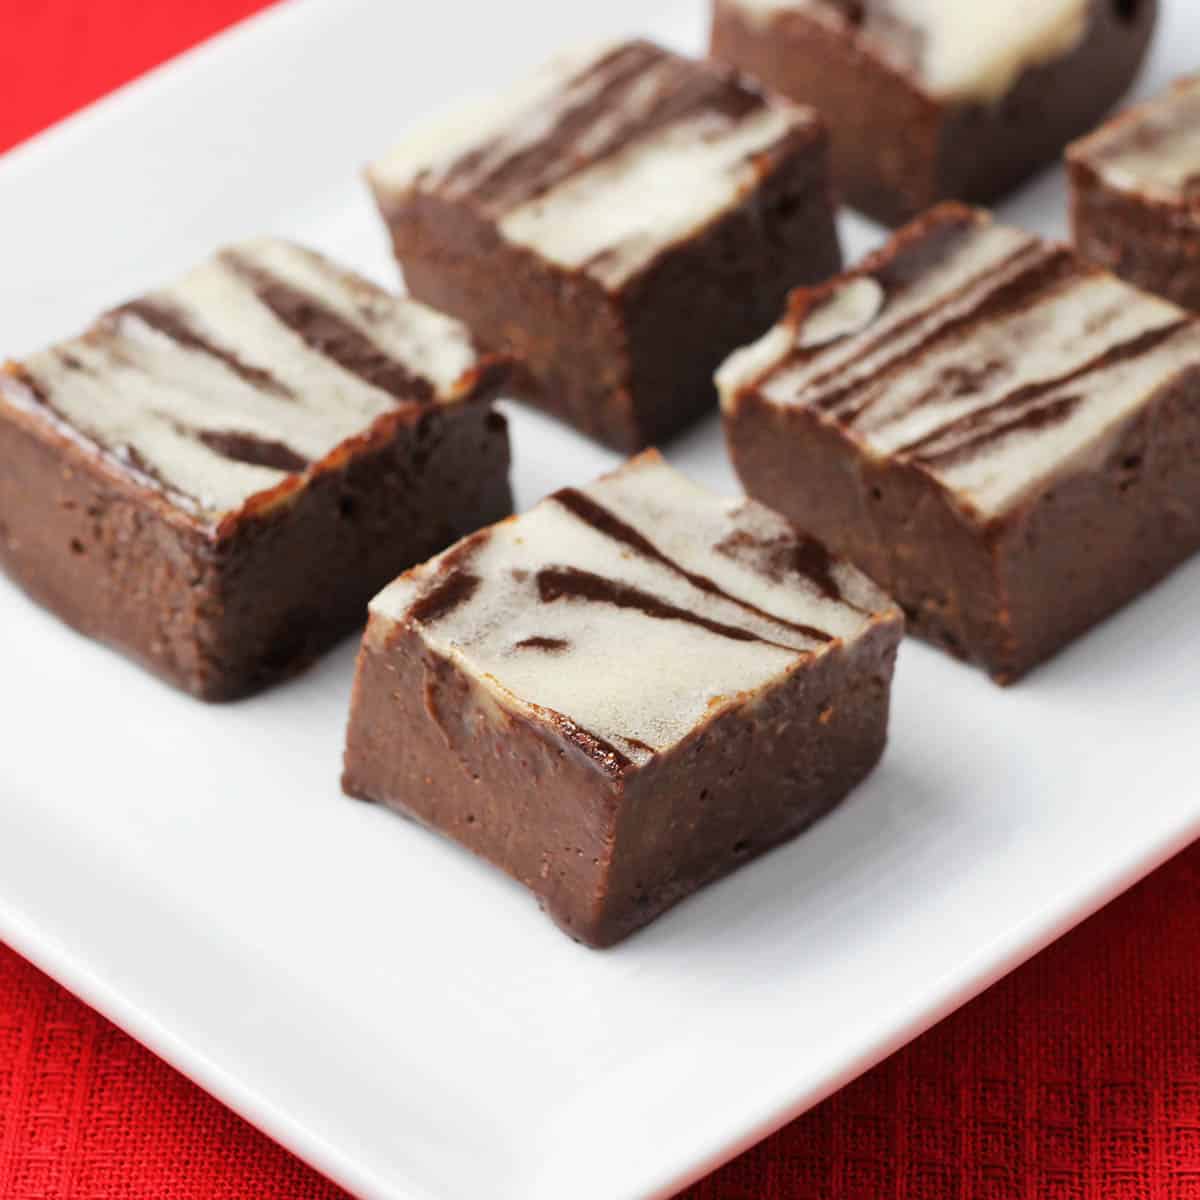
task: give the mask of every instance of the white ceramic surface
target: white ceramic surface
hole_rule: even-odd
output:
[[[251,1120],[361,1196],[433,1200],[624,1200],[665,1196],[837,1088],[974,993],[1200,834],[1195,745],[1200,722],[1200,562],[1196,562],[1011,692],[921,646],[906,645],[898,671],[891,750],[874,778],[810,835],[713,887],[614,952],[594,953],[567,942],[520,889],[458,850],[381,811],[342,799],[337,777],[354,650],[348,643],[299,681],[237,707],[206,708],[171,692],[112,654],[71,634],[0,580],[0,935]],[[616,0],[586,7],[549,0],[421,5],[384,0],[294,0],[192,53],[0,160],[0,350],[15,355],[81,326],[99,307],[171,276],[221,242],[265,231],[300,237],[387,280],[393,272],[357,169],[425,112],[497,84],[565,41],[640,29],[688,49],[703,41],[703,0]],[[520,504],[613,464],[614,457],[533,415],[515,413],[516,479]],[[1200,9],[1170,0],[1145,91],[1199,62]],[[675,464],[716,488],[733,489],[714,419],[670,449]],[[1053,171],[1002,209],[1007,220],[1062,233],[1064,183]],[[877,238],[865,223],[846,220],[852,254]]]

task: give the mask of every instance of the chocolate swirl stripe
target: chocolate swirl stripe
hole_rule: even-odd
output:
[[[226,251],[222,257],[227,266],[250,284],[261,303],[310,347],[369,384],[400,400],[426,403],[433,399],[434,390],[429,380],[414,373],[409,366],[383,351],[372,339],[313,294],[299,290],[267,269],[235,251]]]
[[[233,350],[217,344],[196,329],[182,310],[164,300],[145,297],[128,302],[112,312],[111,319],[119,320],[126,316],[132,316],[185,349],[195,351],[208,355],[222,363],[248,384],[282,398],[294,398],[293,391],[266,369],[247,363]]]
[[[5,364],[0,371],[0,385],[10,378],[19,384],[19,391],[15,390],[10,393],[5,389],[5,395],[19,396],[61,421],[62,415],[56,408],[47,386],[23,364]],[[74,355],[60,351],[54,351],[51,355],[71,371],[82,369]]]
[[[866,363],[882,354],[885,369],[897,356],[885,357],[913,334],[921,345],[920,332],[935,322],[940,314],[957,311],[964,304],[971,310],[977,307],[974,298],[982,292],[982,302],[986,303],[991,292],[1014,271],[1022,274],[1044,260],[1044,250],[1033,242],[1021,246],[983,271],[971,276],[958,288],[935,296],[931,302],[887,326],[877,337],[865,339],[854,355],[843,364],[813,378],[812,386],[819,388],[833,382],[847,365],[851,367]],[[822,406],[830,410],[836,407],[840,397],[836,389]],[[896,296],[909,288],[893,290],[885,286],[885,303],[895,300]],[[851,390],[851,384],[842,389],[842,396]]]
[[[996,226],[980,226],[972,211],[958,208],[930,223],[926,230],[866,260],[859,272],[816,293],[799,292],[783,323],[725,364],[717,378],[722,390],[762,387],[781,400],[800,393],[819,397],[828,391],[825,411],[835,412],[837,403],[865,386],[894,359],[915,348],[941,322],[968,312],[1003,283],[1047,257],[1048,250],[1031,236]]]
[[[882,290],[882,304],[893,305],[923,279],[927,272],[943,266],[971,241],[976,229],[969,221],[946,222],[928,238],[883,263],[872,275]],[[928,322],[935,313],[978,286],[980,274],[973,274],[954,291],[935,297],[932,304],[919,307],[891,324],[877,336],[861,338],[853,358],[841,360],[835,366],[813,376],[807,383],[814,388],[824,387],[845,368],[870,359],[891,343]],[[788,371],[820,357],[824,354],[824,343],[809,345],[798,339],[790,352],[772,366],[772,373]],[[842,288],[835,288],[830,294],[801,317],[806,324],[838,299]],[[1031,243],[1026,243],[982,274],[989,275],[1028,254],[1033,247]]]
[[[570,649],[570,643],[566,638],[549,637],[538,635],[521,639],[515,645],[517,649],[539,650],[549,653],[557,653]]]
[[[889,380],[915,367],[936,348],[956,339],[963,339],[982,326],[1026,309],[1055,290],[1071,286],[1081,273],[1069,250],[1057,249],[1026,262],[1024,255],[1015,255],[1012,261],[1020,264],[1016,275],[1008,278],[1003,266],[988,273],[990,278],[1002,280],[996,287],[986,290],[969,309],[932,328],[914,346],[890,358],[879,371],[822,394],[818,407],[827,412],[842,410],[838,417],[851,426],[860,420],[871,410],[873,397],[882,394]],[[938,312],[948,307],[952,297],[943,297],[923,314],[923,320],[935,319]],[[853,403],[868,388],[874,396]],[[935,392],[923,397],[926,402],[937,397]]]
[[[798,574],[813,582],[821,593],[829,600],[846,604],[851,603],[845,596],[833,572],[833,559],[824,546],[811,538],[797,535],[797,542],[790,555],[788,565]]]
[[[663,553],[646,537],[611,511],[579,490],[569,488],[556,493],[552,499],[595,530],[658,563],[685,579],[699,590],[720,598],[757,616],[819,641],[826,642],[832,640],[831,634],[808,625],[797,624],[762,609],[726,591],[710,578],[688,570]],[[817,586],[827,594],[833,589],[833,599],[840,600],[841,596],[827,568],[816,579]],[[803,573],[803,559],[798,559],[797,564]]]
[[[424,624],[431,624],[447,618],[476,595],[482,583],[480,576],[473,570],[471,564],[491,536],[490,531],[481,529],[441,556],[439,573],[432,587],[417,599],[410,608],[408,615],[411,619]]]
[[[1069,416],[1082,401],[1083,396],[1057,397],[1051,409],[1038,409],[1037,402],[1074,385],[1085,382],[1088,376],[1117,364],[1147,355],[1192,324],[1190,320],[1181,319],[1147,331],[1105,350],[1080,366],[1053,378],[1022,386],[900,448],[899,452],[926,462],[960,460],[966,453],[977,450],[996,438],[1022,430],[1037,430]],[[994,419],[1019,409],[1026,411],[993,426]]]
[[[634,610],[653,620],[670,620],[688,623],[721,637],[744,642],[757,642],[790,652],[794,647],[762,637],[749,630],[710,619],[691,610],[674,605],[636,587],[575,568],[546,568],[537,574],[537,586],[542,603],[551,604],[564,598],[611,605],[618,608]],[[805,628],[804,633],[821,641],[831,640],[828,634]]]
[[[438,182],[450,194],[470,194],[473,202],[492,212],[505,212],[538,198],[567,180],[643,139],[652,137],[667,127],[699,112],[718,112],[735,122],[763,104],[759,95],[714,72],[698,70],[694,64],[666,55],[646,42],[634,42],[609,51],[575,75],[564,80],[558,94],[544,104],[550,115],[539,138],[502,133],[475,147],[449,165]]]
[[[310,460],[281,441],[243,432],[227,430],[193,430],[191,435],[212,451],[232,461],[292,473],[304,471],[310,464]]]
[[[452,568],[430,591],[413,604],[409,612],[411,619],[421,623],[432,624],[448,616],[471,599],[478,590],[482,582],[479,577],[461,568]]]
[[[1031,407],[1017,416],[990,424],[947,446],[918,453],[912,456],[927,466],[946,467],[960,463],[985,450],[990,445],[1013,434],[1037,432],[1068,421],[1078,410],[1085,400],[1081,394],[1070,394],[1054,398],[1044,405]],[[944,436],[940,433],[934,436],[940,440]]]

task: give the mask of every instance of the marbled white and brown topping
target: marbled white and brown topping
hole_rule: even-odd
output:
[[[283,241],[260,240],[221,252],[173,284],[110,311],[82,336],[28,357],[0,380],[2,398],[49,414],[60,425],[190,511],[216,519],[310,466],[399,406],[451,400],[480,359],[464,326],[419,304],[393,296],[310,251]]]
[[[1141,193],[1170,204],[1200,205],[1200,75],[1182,80],[1161,97],[1134,108],[1071,148],[1071,160],[1089,164],[1111,188]]]
[[[650,452],[590,486],[557,492],[521,517],[483,531],[397,581],[372,602],[372,623],[417,628],[428,647],[453,659],[507,705],[547,720],[609,770],[621,771],[678,742],[718,706],[736,703],[797,665],[862,635],[881,614],[895,615],[887,599],[859,571],[829,556],[779,517],[751,501],[720,499],[696,487]]]
[[[758,185],[764,160],[798,134],[811,139],[820,127],[812,111],[769,101],[757,90],[724,68],[685,59],[641,40],[565,56],[517,84],[510,92],[416,135],[371,168],[371,178],[383,196],[412,189],[472,205],[495,222],[507,240],[533,250],[562,267],[587,271],[610,287],[620,287],[664,251],[736,205]]]
[[[856,37],[896,68],[915,74],[933,96],[950,101],[968,103],[993,103],[1010,91],[1024,71],[1061,58],[1077,47],[1089,30],[1094,0],[1039,0],[1035,3],[1020,3],[1015,0],[722,0],[758,23],[794,12],[851,27]]]
[[[918,465],[938,478],[973,514],[996,515],[1087,452],[1183,370],[1200,366],[1200,326],[1174,305],[1140,292],[1078,259],[1067,249],[1000,225],[960,206],[945,206],[903,234],[854,274],[823,289],[797,293],[787,318],[758,343],[733,356],[717,376],[727,412],[748,398],[784,408],[806,406],[843,428],[870,454]]]

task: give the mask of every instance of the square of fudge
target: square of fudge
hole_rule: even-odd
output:
[[[295,672],[365,620],[367,601],[400,570],[510,512],[507,427],[490,403],[509,372],[505,360],[481,356],[463,325],[412,301],[402,300],[295,244],[265,238],[222,250],[173,284],[106,312],[86,333],[0,369],[0,565],[29,595],[81,632],[122,650],[167,681],[207,701],[236,699]]]
[[[348,794],[394,807],[488,859],[534,892],[549,915],[573,938],[593,946],[613,945],[691,893],[801,831],[834,806],[874,768],[884,749],[894,660],[902,631],[902,614],[869,580],[773,513],[751,501],[719,498],[697,487],[649,451],[589,486],[557,492],[523,515],[480,532],[395,582],[373,601],[358,665],[343,780]]]
[[[841,267],[828,175],[825,127],[813,111],[773,102],[730,70],[676,56],[643,40],[564,55],[501,95],[422,132],[368,169],[368,175],[411,294],[463,320],[486,347],[515,354],[525,366],[517,377],[518,395],[612,447],[629,453],[664,439],[717,406],[710,375],[727,352],[767,328],[791,286],[826,279]]]
[[[1193,311],[1200,311],[1200,79],[1200,74],[1180,81],[1164,95],[1127,111],[1068,149],[1074,242],[1081,254],[1136,285],[1167,298]]]
[[[782,322],[758,343],[732,357],[719,374],[727,437],[737,471],[750,494],[796,521],[869,574],[904,607],[914,632],[988,669],[998,682],[1009,683],[1154,583],[1200,546],[1200,325],[1175,305],[1133,288],[1064,247],[995,223],[983,213],[948,203],[908,226],[855,270],[823,288],[797,291]]]
[[[1157,18],[1158,0],[1041,0],[1033,5],[1007,0],[714,0],[712,56],[746,71],[782,94],[817,107],[830,126],[834,180],[849,204],[886,225],[899,225],[942,199],[987,203],[1008,192],[1039,168],[1056,160],[1069,140],[1090,129],[1129,86],[1145,56]]]

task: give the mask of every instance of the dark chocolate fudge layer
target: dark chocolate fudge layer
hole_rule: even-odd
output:
[[[1069,140],[1091,128],[1128,87],[1144,57],[1156,21],[1158,0],[1043,0],[1036,4],[989,0],[714,0],[712,53],[787,96],[818,108],[832,129],[834,179],[850,204],[885,224],[898,225],[943,198],[989,203],[1056,158]]]
[[[1200,312],[1200,76],[1181,80],[1163,96],[1122,114],[1068,150],[1075,242],[1081,254],[1135,284]]]
[[[901,614],[866,578],[756,503],[714,498],[647,453],[589,487],[560,491],[520,517],[481,532],[403,577],[374,600],[360,657],[346,752],[345,788],[351,795],[384,803],[461,842],[528,886],[570,936],[597,947],[617,942],[690,893],[804,829],[843,798],[876,765],[885,743],[891,677],[902,626]]]
[[[782,323],[756,345],[733,357],[719,375],[730,449],[747,492],[785,514],[861,567],[901,601],[915,631],[952,652],[985,665],[1000,682],[1010,682],[1165,575],[1200,546],[1200,326],[1178,307],[1130,287],[1062,247],[993,223],[985,214],[947,204],[904,230],[860,268],[822,289],[797,291]]]
[[[509,511],[507,430],[489,403],[507,373],[507,363],[480,357],[462,325],[415,303],[399,300],[302,247],[263,239],[223,251],[175,283],[109,312],[84,334],[0,371],[0,564],[28,593],[85,634],[113,644],[177,686],[209,701],[237,698],[294,672],[364,619],[367,600],[396,572]]]
[[[710,375],[727,352],[767,328],[791,286],[826,279],[840,268],[823,127],[813,111],[773,102],[728,70],[684,59],[642,41],[567,55],[482,106],[413,138],[370,168],[369,176],[411,294],[465,321],[485,345],[517,354],[524,362],[520,395],[603,442],[629,451],[668,437],[716,405]]]

